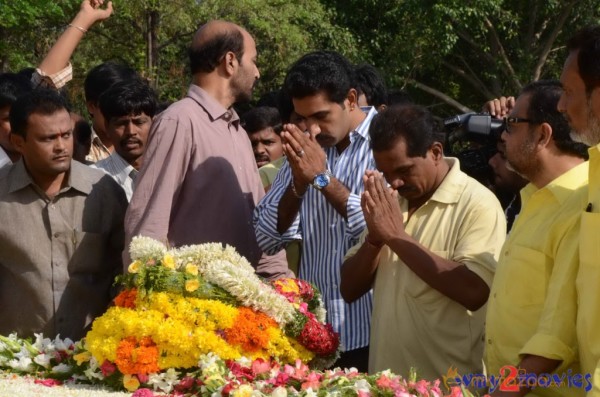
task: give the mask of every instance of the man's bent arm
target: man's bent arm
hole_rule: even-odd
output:
[[[405,234],[387,243],[389,246],[410,269],[433,288],[472,311],[478,310],[486,303],[489,295],[489,288],[483,279],[469,269],[464,264],[445,259],[433,253],[409,235]]]
[[[347,255],[347,259],[344,262],[341,269],[341,278],[340,291],[342,296],[346,302],[351,303],[365,294],[372,288],[375,278],[380,256],[381,247],[373,244],[365,240],[355,253],[352,253],[356,246],[351,249]]]
[[[285,163],[279,172],[270,189],[255,208],[253,221],[257,240],[260,248],[266,253],[272,255],[284,248],[288,242],[301,239],[299,218],[297,215],[299,210],[295,210],[295,216],[290,225],[283,233],[279,232],[278,224],[279,220],[279,208],[284,196],[289,188],[292,179],[291,172],[289,165]]]

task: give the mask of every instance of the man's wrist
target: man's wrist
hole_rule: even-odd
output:
[[[304,196],[308,188],[308,186],[305,186],[304,189],[296,189],[296,184],[293,178],[290,183],[290,187],[293,195],[298,199],[302,199]]]
[[[367,234],[365,239],[365,243],[374,248],[380,249],[381,248],[384,246],[384,243],[380,241],[376,241],[371,238],[370,234]]]

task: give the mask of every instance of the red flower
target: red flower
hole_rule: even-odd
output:
[[[312,300],[314,296],[314,291],[311,285],[307,282],[303,280],[297,279],[296,281],[300,290],[300,296],[304,299],[302,300],[308,301]]]
[[[58,380],[52,379],[37,379],[33,382],[36,384],[40,384],[44,386],[50,387],[62,385],[62,382]]]
[[[137,389],[132,395],[132,397],[155,397],[155,395],[150,389],[144,388],[139,388],[141,389]]]
[[[255,377],[262,374],[267,373],[271,370],[271,363],[262,359],[263,358],[258,358],[252,362],[251,369],[252,369],[252,373]]]
[[[112,375],[116,370],[116,365],[107,360],[105,360],[101,366],[100,368],[103,375],[103,376],[107,377]]]
[[[335,353],[339,345],[339,335],[333,331],[331,324],[323,325],[310,316],[299,336],[298,341],[309,350],[317,354],[326,356]]]
[[[236,378],[239,380],[248,379],[246,380],[251,381],[254,379],[254,375],[251,368],[241,366],[240,364],[232,361],[228,363],[228,367]]]
[[[190,389],[194,386],[195,382],[194,378],[189,376],[185,376],[174,388],[178,391],[186,391]]]

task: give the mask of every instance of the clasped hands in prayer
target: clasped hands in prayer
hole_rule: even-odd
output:
[[[371,244],[377,246],[381,246],[388,243],[393,239],[405,234],[402,212],[398,198],[398,192],[394,189],[388,186],[383,176],[380,172],[373,170],[367,170],[363,177],[364,191],[361,197],[361,205],[368,231],[367,241]]]
[[[317,141],[316,137],[320,132],[318,125],[312,125],[307,132],[303,132],[294,124],[284,124],[281,136],[283,144],[283,151],[286,156],[292,172],[293,181],[296,191],[301,195],[306,191],[317,175],[325,172],[327,168],[326,161],[326,155],[323,149]]]

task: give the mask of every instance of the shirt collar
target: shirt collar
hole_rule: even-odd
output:
[[[4,166],[4,165],[8,165],[12,164],[12,162],[10,158],[4,149],[0,146],[0,168]]]
[[[210,117],[213,122],[219,119],[221,119],[226,122],[233,125],[237,129],[239,126],[239,116],[233,108],[226,109],[208,93],[200,87],[194,84],[191,84],[188,90],[187,96],[194,100],[202,107],[203,107]]]
[[[450,168],[444,179],[433,194],[430,200],[436,201],[441,203],[450,204],[457,203],[464,189],[467,182],[467,175],[460,170],[460,163],[457,158],[445,157],[444,159]]]
[[[369,127],[372,120],[374,116],[378,113],[375,107],[370,106],[368,107],[363,107],[359,108],[366,114],[365,118],[350,134],[351,143],[355,137],[359,136],[366,140],[370,140],[369,133]]]
[[[539,189],[531,183],[528,183],[521,191],[521,198],[524,205],[535,194],[539,191],[546,191],[550,193],[561,206],[572,195],[573,191],[579,189],[588,178],[588,173],[589,163],[586,161],[572,168],[553,180],[545,186]]]
[[[115,151],[109,156],[114,166],[117,168],[118,172],[115,176],[122,186],[130,176],[131,172],[136,169],[124,159]]]
[[[84,194],[89,195],[91,192],[93,184],[86,172],[87,166],[81,164],[76,161],[71,160],[70,170],[68,172],[68,179],[67,186],[61,189],[59,194],[72,188]],[[31,178],[25,166],[23,158],[22,158],[16,163],[15,163],[9,173],[8,179],[9,193],[17,191],[31,185],[38,189],[40,189]]]

